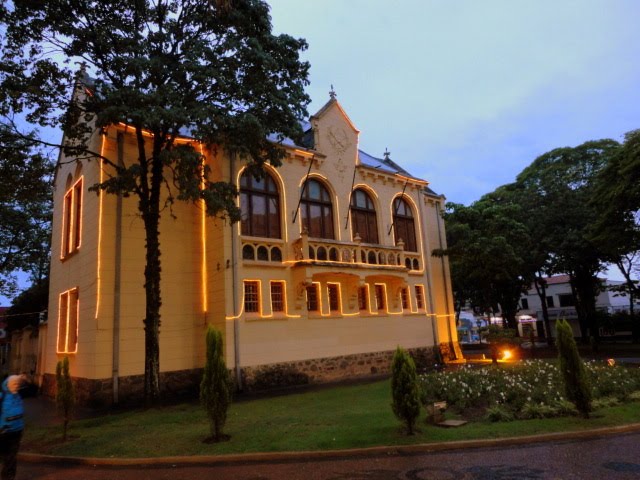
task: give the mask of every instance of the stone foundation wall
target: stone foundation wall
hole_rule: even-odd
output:
[[[391,362],[395,351],[384,351],[333,357],[281,363],[242,368],[243,388],[248,391],[260,391],[289,386],[332,382],[352,378],[359,378],[379,375],[380,376],[390,373]],[[434,365],[436,356],[433,347],[408,350],[420,371]]]
[[[346,379],[385,375],[389,373],[394,351],[376,352],[264,365],[252,367],[244,367],[241,372],[244,390],[251,392],[308,384],[328,383]],[[193,369],[160,373],[160,381],[163,401],[197,398],[203,369]],[[112,379],[97,379],[73,378],[77,404],[97,408],[113,405]],[[138,375],[119,378],[119,394],[120,404],[124,406],[139,406],[143,403],[144,375]],[[430,368],[437,362],[437,348],[426,347],[409,350],[419,371]],[[47,374],[42,378],[41,393],[50,397],[55,397],[56,390],[55,375]],[[231,378],[235,379],[235,373],[231,370]]]

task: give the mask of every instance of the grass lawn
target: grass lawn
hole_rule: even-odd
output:
[[[589,421],[574,417],[494,423],[475,421],[459,428],[447,429],[427,425],[423,414],[418,426],[419,433],[410,437],[405,435],[390,408],[391,397],[389,380],[359,385],[343,386],[263,399],[252,399],[231,404],[225,432],[231,436],[230,441],[218,444],[206,444],[201,441],[208,436],[208,423],[201,407],[194,403],[148,410],[120,413],[71,423],[70,432],[71,439],[66,442],[61,441],[62,428],[27,425],[21,451],[70,456],[111,457],[145,457],[257,452],[342,449],[384,445],[397,445],[529,435],[552,432],[588,429],[640,422],[640,404],[635,402],[596,411]]]

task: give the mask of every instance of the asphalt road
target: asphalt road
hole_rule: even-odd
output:
[[[128,467],[98,466],[70,466],[36,463],[23,463],[19,465],[18,480],[199,480],[211,479],[256,480],[383,480],[391,479],[406,480],[473,480],[604,479],[609,480],[640,479],[640,432],[594,439],[532,444],[509,448],[483,448],[434,453],[410,454],[392,454],[383,456],[277,462],[246,464],[208,465],[171,465]]]

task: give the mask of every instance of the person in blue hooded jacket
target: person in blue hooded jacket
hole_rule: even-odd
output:
[[[15,479],[17,468],[17,456],[24,427],[24,411],[22,399],[18,392],[24,382],[24,377],[17,375],[10,375],[2,384],[0,392],[1,399],[0,403],[1,407],[0,418],[0,453],[3,465],[1,475],[1,480],[11,480]]]

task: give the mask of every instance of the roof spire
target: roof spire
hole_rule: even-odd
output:
[[[333,84],[331,84],[331,89],[329,93],[330,99],[336,99],[336,92],[335,92]]]
[[[387,161],[391,160],[390,159],[390,153],[392,153],[388,151],[388,148],[385,148],[384,156],[384,160]]]

